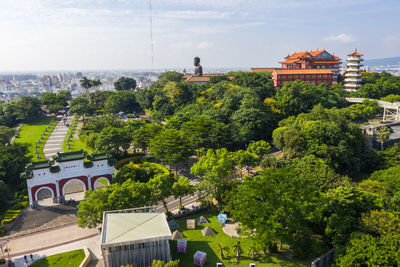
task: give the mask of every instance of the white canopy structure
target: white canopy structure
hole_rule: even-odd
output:
[[[139,267],[149,267],[154,259],[161,260],[165,262],[171,261],[170,249],[168,240],[171,238],[171,233],[164,213],[160,212],[141,212],[137,209],[130,212],[126,210],[109,212],[105,212],[103,216],[103,224],[101,238],[101,248],[104,260],[105,267],[118,267],[122,265],[132,264]]]

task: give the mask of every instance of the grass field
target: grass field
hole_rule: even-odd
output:
[[[19,143],[27,144],[29,150],[28,154],[32,159],[33,161],[44,160],[43,149],[44,144],[50,134],[50,130],[41,142],[40,146],[38,148],[39,155],[42,159],[36,159],[35,149],[35,145],[40,136],[44,131],[51,121],[51,117],[42,117],[37,120],[33,122],[24,124],[21,128],[19,132],[14,141],[14,142]]]
[[[85,257],[85,254],[82,248],[78,250],[76,250],[58,254],[46,257],[35,262],[31,265],[29,266],[34,267],[45,267],[49,266],[54,267],[79,267]]]
[[[184,267],[195,266],[193,263],[193,256],[197,250],[199,250],[207,253],[207,263],[203,266],[215,267],[217,262],[222,262],[225,266],[248,267],[250,263],[256,263],[256,267],[285,266],[292,267],[310,266],[311,260],[302,260],[290,259],[285,256],[285,251],[269,256],[259,256],[256,260],[252,260],[248,254],[249,249],[252,245],[252,240],[245,238],[233,238],[225,234],[217,220],[217,214],[209,212],[204,212],[181,218],[176,220],[179,225],[179,231],[182,232],[186,240],[188,240],[187,254],[177,253],[177,241],[170,240],[171,251],[173,259],[180,259],[180,266]],[[202,225],[196,225],[196,230],[186,230],[186,219],[196,219],[202,215],[210,221],[210,224]],[[233,254],[232,249],[234,245],[236,245],[239,240],[244,253],[241,255],[239,263],[233,263],[232,258]],[[225,254],[225,259],[220,259],[220,253],[218,250],[218,243],[231,249],[229,253]],[[213,236],[203,236],[201,230],[209,225],[217,234]],[[177,230],[172,228],[171,232]]]

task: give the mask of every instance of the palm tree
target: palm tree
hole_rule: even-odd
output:
[[[218,244],[218,251],[220,252],[221,258],[222,259],[224,259],[224,252],[229,253],[229,248],[225,246],[223,246],[220,244]]]
[[[98,88],[97,87],[102,85],[102,83],[99,79],[95,79],[93,80],[92,81],[92,87]]]
[[[253,260],[255,259],[255,255],[258,253],[258,249],[254,246],[252,246],[249,248],[248,255],[251,256],[252,261]]]
[[[89,90],[93,85],[92,80],[88,79],[85,75],[80,81],[80,83],[81,87],[85,89],[86,95],[87,100],[89,101]]]
[[[236,256],[239,261],[240,257],[240,256],[243,252],[243,250],[240,244],[240,241],[238,241],[238,243],[234,246],[233,247],[233,252],[236,253]]]
[[[383,150],[384,141],[385,143],[389,137],[391,131],[389,130],[391,129],[385,126],[384,127],[380,127],[377,132],[377,135],[379,140],[381,144],[381,150]]]

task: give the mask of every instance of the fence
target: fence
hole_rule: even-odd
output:
[[[311,267],[324,267],[331,266],[334,260],[334,255],[335,249],[331,249],[331,250],[327,252],[327,253],[320,257],[316,259],[311,263]]]

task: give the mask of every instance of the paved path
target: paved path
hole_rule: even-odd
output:
[[[10,144],[13,143],[13,142],[15,139],[19,131],[23,124],[21,123],[22,124],[18,124],[18,125],[14,131],[13,135],[10,140]]]
[[[68,127],[64,125],[63,121],[59,121],[57,125],[54,129],[44,146],[43,151],[46,159],[52,159],[52,156],[56,154],[58,152],[63,152],[62,145],[64,141],[66,135],[68,131]],[[67,122],[66,120],[66,124],[71,124],[72,120],[73,120],[73,116],[69,116]]]

